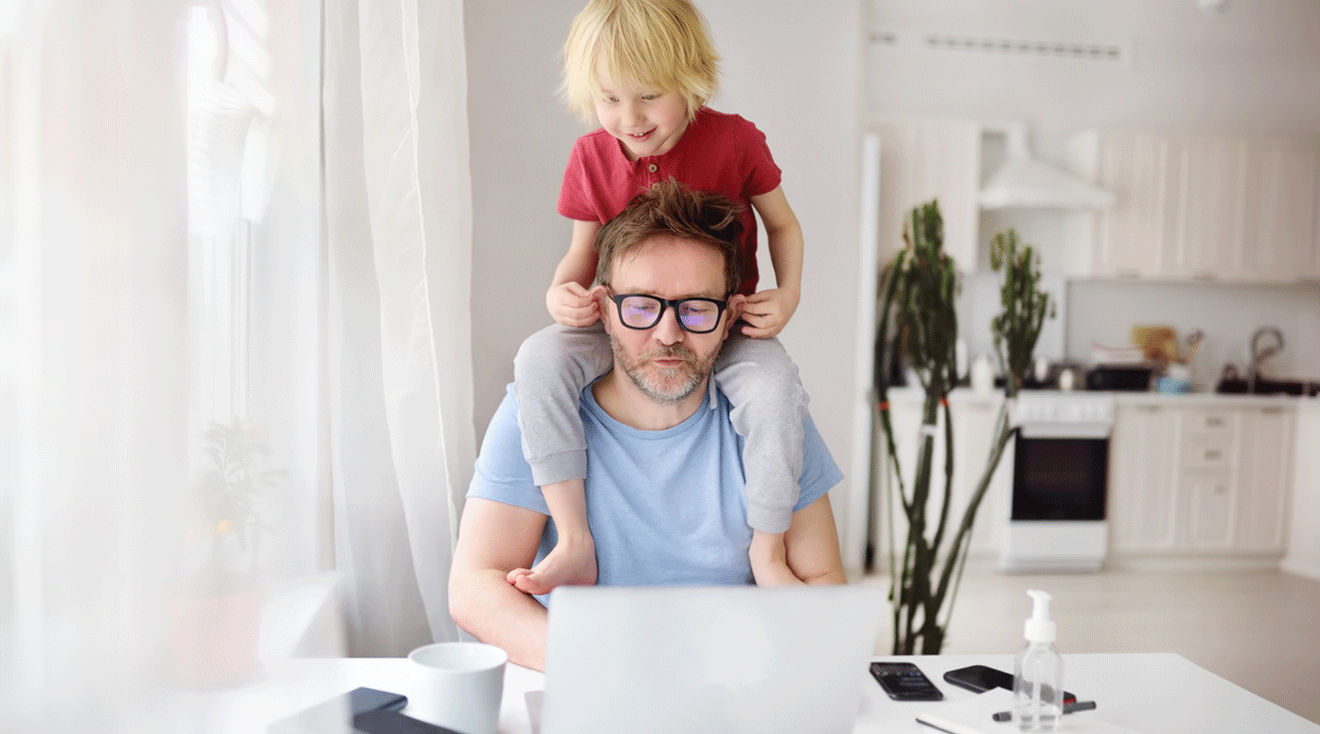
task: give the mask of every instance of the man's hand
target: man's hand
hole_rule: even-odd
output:
[[[749,337],[762,339],[774,337],[784,328],[794,313],[799,302],[800,294],[796,291],[784,288],[777,288],[758,292],[747,298],[742,313],[742,319],[748,323],[741,330],[743,334]]]
[[[555,321],[563,325],[573,327],[587,327],[595,323],[601,316],[598,294],[604,292],[603,286],[598,286],[588,289],[576,282],[571,281],[549,288],[546,299],[548,309]]]

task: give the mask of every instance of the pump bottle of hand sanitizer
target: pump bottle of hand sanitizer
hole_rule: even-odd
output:
[[[1063,710],[1062,659],[1053,644],[1056,628],[1049,616],[1050,594],[1039,590],[1030,590],[1026,593],[1033,599],[1033,614],[1025,623],[1025,646],[1015,659],[1013,721],[1021,731],[1030,732],[1056,731],[1060,727]]]

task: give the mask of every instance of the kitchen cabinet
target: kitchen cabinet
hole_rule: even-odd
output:
[[[1320,580],[1320,521],[1320,452],[1315,449],[1320,446],[1320,398],[1300,404],[1294,415],[1294,431],[1292,472],[1292,499],[1287,503],[1290,529],[1287,541],[1287,553],[1281,564],[1284,571]]]
[[[1236,509],[1235,548],[1251,551],[1276,551],[1284,548],[1285,509],[1290,498],[1288,490],[1291,486],[1292,438],[1295,428],[1295,414],[1277,406],[1245,412],[1243,418],[1242,456],[1237,481],[1241,497]]]
[[[1244,139],[1222,136],[1107,131],[1082,134],[1072,144],[1074,165],[1116,195],[1116,205],[1097,214],[1091,239],[1091,276],[1241,282],[1281,282],[1320,277],[1320,150],[1310,141]]]
[[[1171,139],[1179,184],[1173,272],[1182,276],[1200,280],[1233,279],[1236,266],[1235,255],[1242,243],[1244,198],[1246,189],[1245,166],[1246,146],[1242,141],[1229,138],[1194,136]]]
[[[953,533],[975,491],[977,483],[984,473],[998,418],[1000,403],[996,401],[991,403],[970,403],[954,407],[955,472],[952,495],[955,512],[950,518],[954,526],[949,532]],[[969,553],[985,555],[998,553],[1011,487],[1013,460],[1011,442],[995,471],[986,494],[978,508],[970,540]]]
[[[1165,551],[1174,548],[1174,511],[1175,433],[1175,410],[1158,406],[1136,405],[1119,405],[1115,413],[1115,422],[1110,442],[1109,495],[1108,501],[1112,550],[1120,553],[1129,552]]]
[[[1238,252],[1237,270],[1242,278],[1269,281],[1288,280],[1315,274],[1316,224],[1320,209],[1317,205],[1317,191],[1320,179],[1320,152],[1291,140],[1257,142],[1247,148],[1245,161],[1244,234]]]
[[[1179,412],[1177,434],[1179,438],[1177,477],[1176,517],[1181,530],[1175,541],[1187,549],[1229,550],[1233,542],[1232,519],[1236,486],[1232,473],[1237,460],[1239,417],[1238,412],[1216,409],[1184,409]]]
[[[1233,488],[1230,476],[1224,473],[1213,473],[1208,475],[1190,474],[1180,478],[1178,487],[1183,503],[1183,534],[1180,542],[1187,549],[1206,549],[1227,550],[1232,544],[1232,518]]]
[[[1098,218],[1093,261],[1093,275],[1116,277],[1148,277],[1165,275],[1171,268],[1171,239],[1167,231],[1173,226],[1175,197],[1170,196],[1169,165],[1169,141],[1163,136],[1140,133],[1106,133],[1096,137],[1096,178],[1099,185],[1115,194],[1115,204]]]
[[[952,539],[985,468],[999,413],[1000,400],[958,401],[951,407],[954,443],[954,472],[951,493],[951,508],[946,532],[945,549]],[[1011,445],[997,468],[976,515],[968,549],[970,555],[987,556],[997,554],[1007,514],[1007,505],[1012,477]],[[905,488],[910,494],[915,471],[915,462],[920,439],[921,405],[919,392],[913,391],[909,399],[891,394],[891,420]],[[879,483],[879,495],[873,509],[873,536],[876,540],[877,563],[883,563],[883,557],[888,551],[887,538],[890,524],[884,513],[887,507],[894,506],[897,510],[893,525],[899,551],[908,529],[895,495],[887,499],[883,493],[896,491],[890,474],[883,474]],[[928,504],[928,538],[933,534],[944,489],[944,418],[941,410],[936,429],[932,465],[931,499]],[[877,424],[874,451],[878,463],[887,462],[884,432]]]
[[[1111,444],[1110,493],[1111,548],[1117,556],[1195,555],[1208,552],[1219,558],[1236,557],[1256,559],[1282,554],[1285,548],[1284,513],[1290,499],[1293,425],[1293,411],[1275,406],[1194,407],[1131,404],[1118,406]]]
[[[880,137],[879,223],[880,261],[882,265],[903,246],[904,221],[912,209],[933,199],[938,201],[944,225],[944,249],[964,273],[977,267],[981,146],[982,129],[979,123],[951,120],[921,120],[898,118],[875,118],[866,127]]]

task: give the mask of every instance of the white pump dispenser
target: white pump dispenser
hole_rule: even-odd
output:
[[[1026,620],[1024,632],[1026,641],[1031,642],[1053,643],[1056,636],[1056,625],[1049,617],[1049,605],[1052,598],[1047,592],[1036,590],[1028,590],[1027,594],[1033,599],[1033,609],[1032,616]]]
[[[1013,720],[1020,730],[1031,732],[1056,731],[1060,727],[1063,710],[1062,659],[1053,644],[1056,633],[1056,625],[1049,617],[1049,603],[1052,597],[1044,591],[1030,589],[1027,593],[1033,600],[1033,615],[1026,620],[1024,629],[1026,644],[1015,660]]]

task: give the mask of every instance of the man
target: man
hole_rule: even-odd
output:
[[[749,584],[753,580],[748,554],[752,535],[743,494],[742,443],[729,418],[730,406],[710,377],[722,344],[745,303],[738,294],[738,206],[717,194],[690,191],[671,181],[640,196],[599,231],[596,297],[614,353],[615,367],[583,391],[580,410],[588,442],[587,515],[595,541],[599,585]],[[450,612],[458,625],[479,639],[505,648],[513,662],[539,670],[544,667],[547,614],[543,602],[514,586],[518,574],[556,545],[553,523],[522,454],[515,404],[510,392],[493,417],[482,446],[462,519],[450,577]],[[842,477],[808,416],[800,497],[785,538],[788,567],[805,583],[845,583],[828,491]]]

